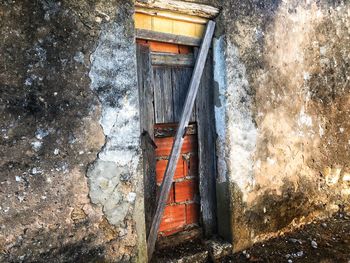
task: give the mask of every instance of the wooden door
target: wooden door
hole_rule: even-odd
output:
[[[178,45],[139,40],[137,51],[141,114],[141,126],[144,131],[142,136],[144,156],[144,173],[146,226],[148,233],[156,202],[156,198],[164,173],[176,130],[177,123],[180,119],[193,69],[195,58],[195,49]],[[216,228],[215,183],[215,161],[213,99],[213,86],[211,58],[207,63],[199,92],[191,118],[191,123],[185,135],[185,140],[171,190],[162,220],[159,232],[160,236],[168,236],[185,230],[197,228],[201,225],[208,236],[214,233]]]

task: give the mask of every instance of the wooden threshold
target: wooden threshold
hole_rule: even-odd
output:
[[[156,247],[158,249],[162,249],[170,247],[174,247],[186,242],[190,240],[200,239],[203,238],[203,233],[202,228],[194,225],[190,226],[182,231],[170,236],[160,237],[159,238],[157,242]]]
[[[171,43],[190,46],[194,46],[199,47],[201,43],[202,39],[200,38],[196,38],[184,36],[158,32],[144,29],[136,29],[136,38],[141,39],[157,41],[162,42]]]

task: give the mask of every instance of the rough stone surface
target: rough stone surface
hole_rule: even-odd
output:
[[[202,251],[200,252],[196,252],[190,253],[187,255],[178,255],[178,257],[176,258],[164,257],[164,259],[158,259],[153,262],[160,263],[204,263],[208,262],[209,258],[209,252],[207,251]]]
[[[29,1],[2,0],[0,4],[0,27],[2,39],[0,45],[0,262],[116,262],[145,261],[145,242],[138,101],[133,20],[133,1],[118,0],[62,1],[45,0]],[[202,0],[221,8],[214,40],[215,79],[218,168],[217,186],[219,233],[233,241],[234,250],[241,250],[254,243],[288,230],[315,217],[326,215],[340,208],[349,211],[350,179],[349,65],[350,61],[350,4],[346,1],[251,0],[245,1],[232,0],[220,1]]]
[[[142,231],[142,187],[139,182],[142,177],[139,172],[138,119],[133,20],[133,1],[116,0],[104,1],[81,1],[77,0],[63,1],[19,1],[5,0],[0,3],[0,29],[2,38],[0,44],[0,237],[0,262],[129,262],[135,260],[137,255],[144,247]],[[136,223],[135,218],[139,218],[141,223]],[[89,167],[88,178],[86,172]]]
[[[136,247],[138,241],[136,231],[132,231],[136,227],[133,215],[137,196],[139,202],[143,203],[142,186],[142,173],[140,159],[140,141],[138,92],[136,70],[136,56],[132,15],[134,11],[130,3],[117,9],[117,20],[107,24],[103,27],[99,38],[98,45],[91,57],[91,68],[90,73],[91,87],[97,94],[102,105],[101,125],[106,138],[106,142],[96,161],[90,167],[87,174],[89,180],[91,201],[102,206],[105,215],[110,223],[119,227],[119,234],[125,245],[121,241],[118,253],[124,254],[123,249],[126,249],[126,254],[132,254],[129,248]],[[143,209],[138,217],[138,224],[142,225]]]
[[[205,242],[208,249],[210,257],[213,262],[222,262],[222,259],[232,254],[232,244],[222,240],[218,239],[212,239]]]
[[[340,206],[348,206],[349,188],[347,181],[349,170],[349,138],[350,134],[348,118],[349,114],[349,92],[350,32],[349,3],[345,1],[231,1],[224,1],[221,20],[224,28],[226,45],[224,49],[226,69],[226,81],[217,80],[219,105],[216,110],[217,123],[224,123],[224,131],[220,131],[218,139],[219,165],[219,184],[228,184],[231,210],[231,234],[235,250],[240,250],[256,242],[310,220],[314,217],[324,215],[335,210]]]

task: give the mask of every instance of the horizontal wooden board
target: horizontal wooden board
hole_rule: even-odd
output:
[[[195,225],[189,225],[191,226],[186,226],[186,229],[185,229],[181,232],[168,236],[168,235],[164,237],[159,237],[159,239],[157,243],[157,248],[161,249],[162,248],[174,247],[180,244],[182,244],[189,240],[195,240],[201,238],[203,235],[202,229],[199,227]]]
[[[190,66],[188,67],[194,66],[195,61],[194,58],[193,54],[177,54],[152,52],[151,55],[151,61],[152,65],[169,66]]]
[[[174,34],[157,32],[150,30],[140,28],[136,28],[136,38],[141,39],[158,41],[162,42],[179,44],[183,45],[194,46],[200,46],[201,42],[201,38],[191,37],[178,35]]]
[[[158,138],[167,137],[174,137],[176,133],[178,125],[178,123],[174,123],[172,124],[166,123],[168,124],[156,124],[154,127],[154,136]],[[192,135],[197,134],[197,127],[195,123],[190,123],[186,128],[185,136],[186,135]]]

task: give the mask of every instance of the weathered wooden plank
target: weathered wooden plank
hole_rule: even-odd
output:
[[[177,68],[173,68],[172,71],[173,92],[174,104],[174,120],[175,122],[179,122],[185,101],[187,93],[193,70],[193,68],[185,67],[179,67]],[[192,114],[190,120],[192,122],[196,121],[196,118],[195,109],[193,109]]]
[[[150,228],[152,219],[155,211],[154,203],[156,202],[156,184],[155,167],[156,163],[155,156],[153,138],[154,140],[154,128],[153,130],[154,120],[153,95],[152,74],[150,56],[150,52],[148,46],[137,45],[137,63],[138,79],[140,111],[140,123],[142,132],[141,139],[143,157],[144,185],[144,194],[146,231],[148,232]]]
[[[153,67],[153,73],[154,95],[155,119],[155,123],[168,123],[174,121],[173,110],[173,97],[172,90],[171,73],[171,69],[166,67]]]
[[[193,227],[177,233],[174,235],[159,238],[158,242],[157,243],[157,248],[160,249],[165,248],[174,247],[183,243],[190,240],[197,240],[203,236],[203,233],[201,228],[197,226]]]
[[[183,1],[175,0],[138,0],[134,3],[136,7],[155,8],[162,10],[167,10],[180,13],[196,16],[207,18],[211,19],[216,17],[219,13],[219,9],[211,6],[197,3],[192,3]]]
[[[158,231],[161,220],[170,190],[172,183],[174,174],[183,143],[184,137],[184,133],[189,121],[196,97],[198,89],[207,57],[208,52],[213,36],[215,26],[215,22],[209,21],[200,51],[196,62],[185,103],[178,129],[175,138],[161,187],[160,195],[155,214],[147,241],[148,249],[148,258],[151,260],[155,245]]]
[[[179,124],[175,123],[173,124],[159,125],[155,125],[154,131],[154,135],[156,138],[173,137],[177,134],[176,133],[178,125]],[[185,135],[193,135],[197,134],[197,128],[196,124],[190,124],[186,127],[186,131]]]
[[[196,38],[166,33],[157,32],[149,30],[143,29],[136,29],[136,38],[141,39],[157,41],[161,42],[172,43],[190,46],[200,46],[201,42],[201,38]]]
[[[141,115],[141,128],[149,133],[152,139],[154,139],[153,133],[154,115],[154,108],[153,104],[154,98],[154,88],[152,76],[152,70],[151,65],[150,52],[149,47],[141,45],[137,45],[137,56],[139,85],[139,92]]]
[[[212,58],[209,54],[201,81],[197,96],[196,110],[197,112],[198,139],[199,163],[199,176],[200,180],[199,188],[201,200],[201,213],[205,237],[209,237],[215,233],[217,225],[216,218],[216,186],[215,182],[216,174],[215,134],[214,103],[214,84],[213,79]]]
[[[194,66],[194,58],[193,54],[176,54],[166,53],[152,52],[151,55],[152,65],[157,66],[155,65],[162,66]]]

